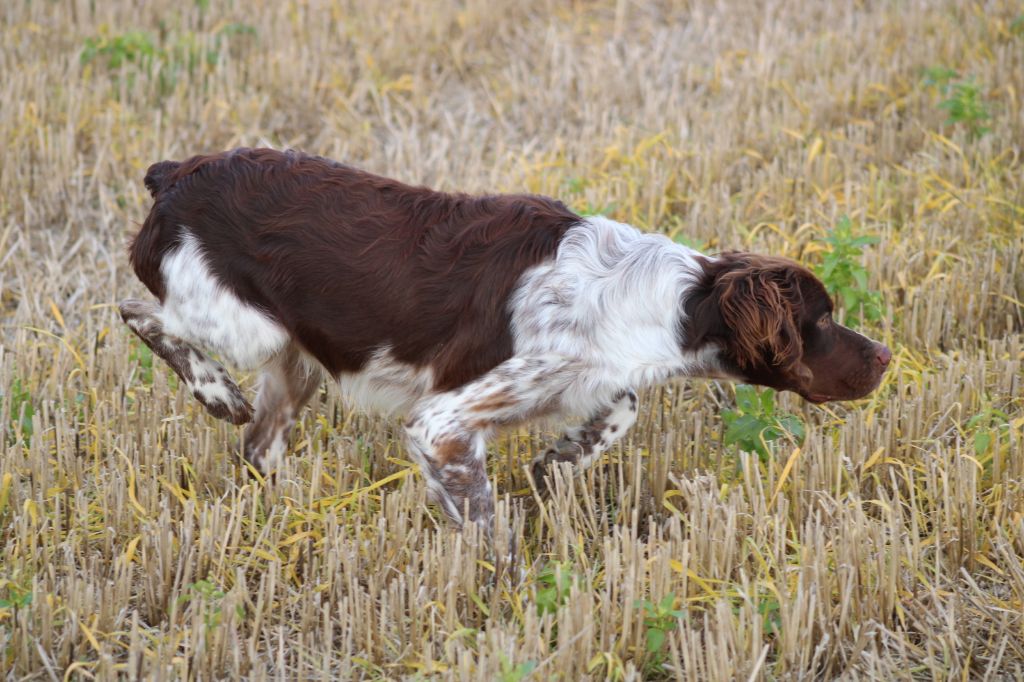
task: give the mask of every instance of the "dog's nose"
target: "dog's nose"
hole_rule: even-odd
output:
[[[886,368],[891,360],[892,354],[889,348],[883,344],[876,344],[876,359],[882,368]]]

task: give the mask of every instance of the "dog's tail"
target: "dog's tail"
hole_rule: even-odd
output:
[[[162,161],[154,164],[149,167],[144,179],[144,184],[154,198],[171,186],[176,181],[175,173],[182,164],[175,161]]]

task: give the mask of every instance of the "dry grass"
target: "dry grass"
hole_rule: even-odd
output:
[[[20,1],[0,5],[0,423],[0,672],[8,678],[421,678],[532,679],[1018,678],[1024,674],[1024,172],[1024,23],[1015,2],[583,2],[468,0],[455,6],[423,0],[242,2]],[[263,140],[343,159],[404,180],[460,189],[532,190],[715,248],[747,248],[817,262],[823,235],[844,214],[882,239],[864,257],[885,312],[870,330],[895,348],[893,367],[880,391],[862,402],[814,409],[786,396],[780,403],[809,423],[802,449],[780,446],[766,463],[721,445],[721,409],[731,404],[731,388],[697,381],[652,391],[638,427],[583,481],[564,480],[550,500],[531,496],[523,465],[553,434],[523,430],[499,441],[491,466],[501,494],[498,552],[518,537],[525,572],[495,572],[490,548],[442,523],[390,422],[350,412],[326,389],[302,418],[288,468],[275,484],[251,480],[237,461],[236,430],[209,419],[118,323],[112,303],[141,289],[128,269],[124,246],[149,207],[140,178],[149,162]],[[991,112],[990,133],[974,139],[965,125],[946,125],[939,89],[922,83],[922,69],[945,65],[974,80]],[[666,599],[686,616],[664,618],[667,640],[657,654],[647,653],[645,613],[636,601]],[[149,32],[156,54],[117,66],[107,63],[115,39],[132,31]],[[978,453],[974,435],[990,426],[996,438]],[[79,57],[91,38],[100,53],[85,65]]]

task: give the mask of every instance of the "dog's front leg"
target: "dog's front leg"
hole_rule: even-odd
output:
[[[531,468],[535,482],[541,488],[545,487],[546,474],[553,463],[568,462],[574,464],[578,473],[584,472],[605,452],[618,440],[622,437],[635,422],[637,414],[638,400],[636,392],[630,389],[618,395],[610,405],[597,411],[586,423],[581,426],[570,429],[550,448],[533,460]]]
[[[251,421],[253,410],[241,390],[222,365],[201,352],[196,346],[165,332],[161,306],[158,302],[135,299],[128,299],[118,304],[123,321],[152,351],[172,368],[192,393],[214,417],[239,425]]]
[[[498,427],[511,426],[554,409],[559,397],[578,372],[571,360],[558,356],[511,358],[481,377],[455,390],[427,396],[413,409],[406,424],[406,431],[411,452],[418,462],[432,496],[450,518],[460,525],[466,520],[478,523],[490,530],[493,522],[494,507],[491,485],[486,474],[486,442]]]

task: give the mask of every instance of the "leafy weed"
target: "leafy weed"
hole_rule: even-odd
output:
[[[658,602],[654,602],[645,599],[635,601],[635,608],[642,609],[644,613],[644,624],[646,629],[645,640],[645,649],[648,656],[648,666],[653,669],[659,668],[664,660],[664,655],[663,651],[668,633],[674,630],[677,626],[678,620],[686,616],[686,611],[675,609],[676,597],[675,593],[669,593]]]
[[[538,615],[554,614],[567,602],[572,586],[577,580],[576,576],[567,568],[558,563],[552,563],[544,567],[537,576],[537,585],[535,601]]]
[[[881,294],[868,288],[868,271],[860,262],[863,246],[878,243],[879,239],[876,235],[858,235],[854,233],[851,219],[845,215],[840,217],[834,229],[830,231],[823,241],[827,246],[822,262],[814,270],[832,296],[839,298],[845,311],[845,320],[855,324],[863,320],[878,321],[881,317]]]
[[[152,34],[144,31],[133,30],[110,36],[95,36],[87,38],[80,53],[80,63],[84,66],[95,63],[108,71],[117,72],[129,66],[136,67],[125,74],[128,88],[134,86],[136,73],[140,72],[155,78],[159,95],[165,96],[171,93],[181,79],[195,74],[204,68],[212,68],[218,64],[224,51],[235,36],[257,36],[256,29],[248,24],[233,22],[225,25],[215,32],[210,40],[204,42],[201,35],[190,32],[181,35],[167,44],[160,44]],[[120,83],[120,73],[114,80],[115,85]]]
[[[537,667],[537,663],[533,660],[514,665],[510,662],[504,654],[500,654],[500,678],[501,682],[520,682],[528,678]]]
[[[976,140],[992,130],[984,124],[991,119],[991,113],[979,87],[972,78],[961,79],[955,70],[942,66],[936,66],[925,69],[923,84],[938,92],[943,99],[937,106],[947,112],[946,126],[963,125],[966,129],[971,140]]]
[[[8,390],[11,420],[9,432],[9,441],[12,445],[20,437],[23,443],[27,446],[33,433],[33,419],[35,411],[30,390],[24,384],[20,378],[16,378],[11,384]],[[5,396],[0,391],[0,400]]]
[[[208,632],[218,627],[222,621],[222,601],[226,595],[224,591],[213,582],[207,579],[188,584],[186,592],[177,598],[177,605],[198,601],[203,609],[203,619],[205,628]],[[245,617],[245,607],[239,603],[235,609],[236,616],[241,620]]]
[[[759,390],[753,386],[740,384],[736,386],[736,409],[727,409],[722,412],[722,418],[726,426],[723,441],[725,445],[736,445],[742,450],[748,452],[756,452],[762,461],[767,461],[771,455],[768,445],[772,442],[784,438],[801,443],[805,435],[805,427],[800,418],[791,414],[778,414],[775,405],[775,392],[771,389]]]
[[[988,404],[984,409],[969,419],[965,425],[967,432],[973,432],[973,448],[977,456],[984,455],[989,449],[993,441],[997,439],[1000,432],[1008,432],[1010,419],[1008,414]]]

